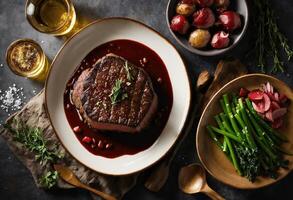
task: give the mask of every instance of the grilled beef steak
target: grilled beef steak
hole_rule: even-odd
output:
[[[107,130],[133,133],[138,132],[147,127],[155,113],[156,112],[158,103],[157,96],[153,88],[151,80],[148,74],[142,69],[135,66],[123,58],[113,54],[108,54],[97,61],[93,67],[83,71],[74,85],[71,95],[73,104],[75,105],[84,119],[91,127],[102,130]]]

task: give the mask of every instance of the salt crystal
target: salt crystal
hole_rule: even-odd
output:
[[[19,88],[15,85],[17,84],[12,84],[12,86],[9,86],[7,90],[4,90],[0,92],[0,108],[8,114],[8,116],[10,116],[10,112],[13,111],[20,110],[23,104],[23,99],[27,98],[19,91],[23,90]]]
[[[19,109],[19,108],[22,103],[21,99],[16,99],[14,103],[14,106]]]

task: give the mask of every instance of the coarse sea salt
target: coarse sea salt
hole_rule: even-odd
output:
[[[8,89],[4,90],[0,90],[0,108],[7,113],[8,117],[12,111],[16,111],[20,109],[21,109],[22,106],[24,101],[22,101],[26,98],[23,92],[23,88],[21,87],[17,87],[16,84],[12,84],[14,85],[8,87]]]

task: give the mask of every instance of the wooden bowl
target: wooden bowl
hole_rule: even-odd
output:
[[[215,178],[219,181],[236,188],[243,189],[253,189],[263,187],[274,183],[285,177],[293,168],[293,156],[285,156],[285,159],[289,160],[290,163],[288,167],[290,169],[279,169],[279,175],[278,179],[274,179],[261,177],[258,177],[256,181],[252,183],[245,178],[238,175],[233,166],[226,156],[212,140],[207,132],[206,127],[209,124],[217,126],[214,117],[214,116],[221,112],[221,107],[219,101],[223,94],[233,92],[238,93],[240,88],[244,87],[248,89],[256,89],[260,87],[260,84],[265,83],[268,81],[279,91],[287,96],[291,102],[289,106],[284,125],[282,129],[279,132],[287,135],[289,142],[284,144],[283,148],[292,152],[293,150],[293,90],[283,82],[271,76],[260,74],[248,74],[235,79],[228,83],[217,92],[212,98],[204,110],[198,125],[196,139],[196,144],[197,152],[201,162],[207,171]]]
[[[238,0],[230,1],[231,3],[231,10],[235,11],[241,15],[242,19],[242,29],[239,30],[232,34],[231,35],[231,43],[227,48],[219,49],[209,49],[211,48],[205,49],[206,48],[201,49],[197,49],[191,46],[188,41],[190,33],[189,31],[186,35],[182,35],[174,32],[170,29],[170,23],[172,19],[176,14],[176,5],[178,4],[179,0],[169,0],[166,11],[166,17],[167,23],[169,30],[172,35],[180,45],[192,53],[204,56],[215,56],[227,53],[229,51],[238,45],[240,41],[244,36],[246,32],[248,27],[249,15],[249,11],[248,7],[247,0]],[[189,29],[191,30],[195,30],[197,28],[193,27]]]

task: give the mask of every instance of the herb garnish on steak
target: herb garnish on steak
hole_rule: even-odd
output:
[[[126,61],[124,66],[127,73],[127,79],[128,81],[132,81],[133,79],[133,77],[130,70],[132,69],[128,66],[128,61]]]
[[[127,93],[123,93],[123,90],[121,86],[122,82],[123,81],[119,79],[117,80],[116,81],[114,87],[113,87],[110,95],[109,96],[111,100],[112,104],[115,104],[119,102],[124,100],[124,99],[128,98],[128,94]]]

